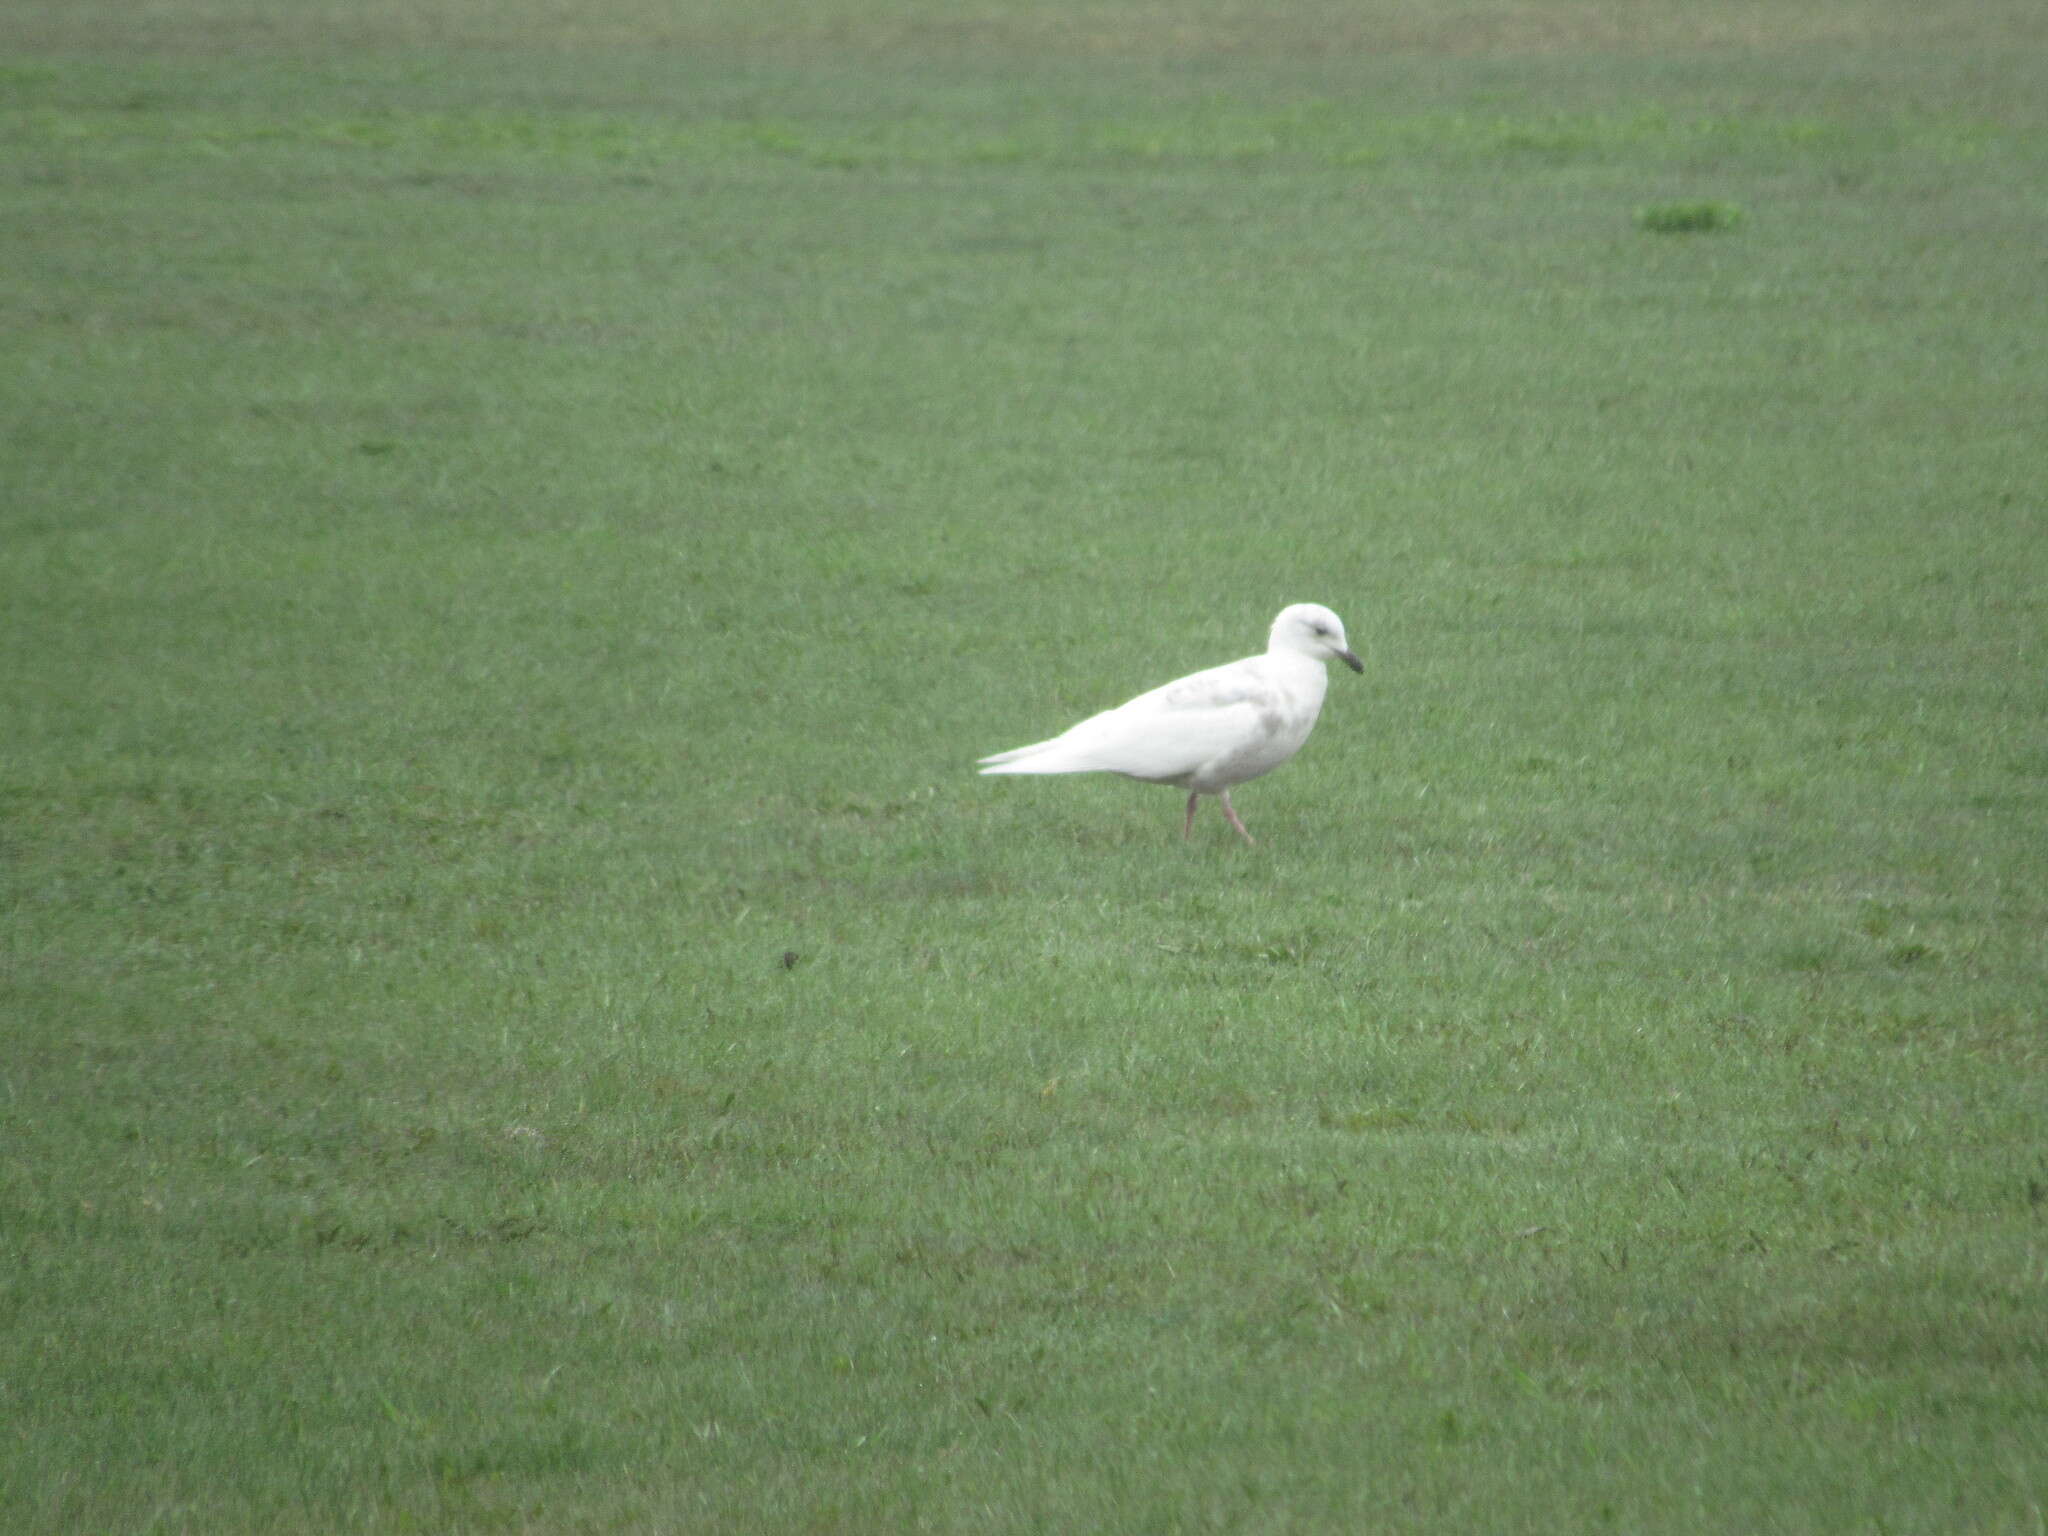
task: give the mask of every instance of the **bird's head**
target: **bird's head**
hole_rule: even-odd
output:
[[[1269,649],[1293,650],[1321,660],[1340,659],[1355,672],[1364,672],[1363,663],[1350,649],[1343,624],[1334,612],[1318,604],[1302,603],[1288,606],[1275,619],[1269,636]]]

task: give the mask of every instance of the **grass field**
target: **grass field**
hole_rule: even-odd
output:
[[[1765,3],[813,3],[93,0],[0,16],[0,1520],[9,1532],[2042,1532],[2048,1509],[2048,26],[2039,4]],[[1290,600],[1332,605],[1361,653],[1298,761],[1236,794],[1256,850],[1209,810],[1183,845],[1176,792],[1111,779],[982,780],[971,763],[1185,671],[1250,652]]]

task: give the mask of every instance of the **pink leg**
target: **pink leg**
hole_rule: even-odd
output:
[[[1188,839],[1199,799],[1199,792],[1191,793],[1188,800],[1183,832],[1183,841]]]
[[[1223,811],[1231,824],[1250,846],[1257,845],[1231,804],[1228,791],[1224,790],[1220,796],[1220,803]]]

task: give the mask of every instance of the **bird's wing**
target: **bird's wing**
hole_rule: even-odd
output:
[[[1277,688],[1254,666],[1239,662],[1193,674],[1138,696],[1116,708],[1085,719],[1057,738],[985,759],[985,772],[1042,773],[1109,771],[1144,780],[1172,782],[1270,732],[1280,702]]]
[[[1279,690],[1267,673],[1264,656],[1255,656],[1188,675],[1128,701],[1124,709],[1148,703],[1165,713],[1222,709],[1245,702],[1259,709],[1271,708],[1277,703]]]

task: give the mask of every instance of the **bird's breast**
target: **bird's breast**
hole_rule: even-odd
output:
[[[1247,727],[1239,738],[1188,774],[1187,787],[1212,794],[1272,771],[1297,753],[1308,737],[1320,712],[1321,689],[1276,688],[1247,713]]]

